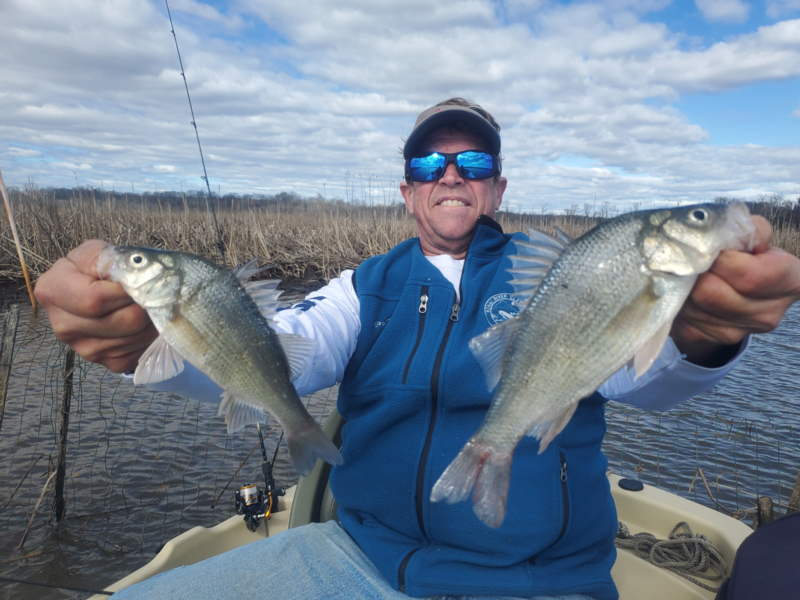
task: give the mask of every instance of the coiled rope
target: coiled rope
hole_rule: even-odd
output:
[[[715,592],[719,589],[699,580],[721,583],[728,575],[728,570],[724,559],[714,545],[702,534],[694,535],[688,523],[681,521],[672,530],[667,540],[660,540],[650,533],[644,532],[632,535],[626,525],[620,520],[615,544],[617,548],[633,550],[636,555],[659,567],[667,569],[681,576],[704,589]],[[682,527],[685,532],[679,532]]]

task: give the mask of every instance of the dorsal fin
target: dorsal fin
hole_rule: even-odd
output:
[[[238,266],[233,269],[233,273],[241,283],[259,273],[272,267],[274,265],[270,265],[259,268],[257,265],[258,257],[256,257],[245,263]]]
[[[507,270],[512,276],[510,283],[514,290],[514,294],[522,300],[526,300],[533,296],[538,286],[553,264],[561,255],[568,245],[567,241],[535,229],[529,229],[529,235],[530,241],[514,241],[519,254],[508,257],[512,260],[512,268]],[[566,234],[562,234],[567,238]]]
[[[255,281],[244,283],[243,287],[247,294],[253,299],[262,315],[269,320],[273,320],[278,309],[289,306],[289,302],[278,300],[284,291],[276,289],[281,280],[275,279],[269,280]]]
[[[528,236],[532,244],[552,248],[558,251],[559,254],[573,241],[560,230],[556,228],[557,236],[553,236],[545,232],[532,228],[528,228]],[[559,234],[565,235],[569,240],[569,241],[562,239]]]
[[[559,228],[555,227],[558,239],[562,241],[568,245],[574,242],[575,239]]]

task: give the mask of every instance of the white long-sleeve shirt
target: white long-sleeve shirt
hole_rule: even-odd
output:
[[[372,324],[361,324],[359,300],[352,283],[353,270],[346,270],[341,275],[319,290],[310,294],[301,302],[279,312],[273,325],[276,331],[300,335],[317,341],[316,352],[306,369],[293,383],[301,396],[327,388],[341,381],[347,364],[355,349],[361,327]],[[647,372],[634,382],[634,371],[624,367],[599,387],[598,392],[608,399],[645,409],[667,410],[698,394],[711,389],[738,364],[749,343],[748,336],[735,357],[724,366],[717,368],[706,368],[691,363],[684,359],[672,339],[668,339],[658,358]],[[222,390],[195,367],[186,362],[185,371],[173,378],[150,386],[155,389],[172,392],[201,401],[219,403]],[[464,261],[454,259],[446,254],[428,258],[453,285],[457,295]]]

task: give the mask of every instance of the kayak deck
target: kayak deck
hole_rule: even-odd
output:
[[[661,539],[666,539],[675,525],[685,520],[696,534],[704,534],[719,550],[730,569],[737,548],[753,530],[741,522],[711,509],[657,488],[645,485],[643,490],[637,492],[624,490],[617,485],[620,477],[614,474],[608,474],[611,489],[617,508],[619,520],[626,524],[632,534],[646,531]],[[211,528],[196,527],[183,533],[167,543],[153,560],[141,568],[106,588],[110,591],[117,591],[170,569],[195,563],[232,549],[273,535],[288,528],[296,486],[288,489],[279,502],[279,509],[253,533],[248,530],[241,516],[235,516]],[[628,550],[618,550],[616,562],[611,572],[620,594],[620,600],[713,600],[715,593],[704,589],[668,570],[654,566]],[[96,595],[89,600],[101,600],[107,596]]]

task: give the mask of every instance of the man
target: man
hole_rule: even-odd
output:
[[[500,174],[500,129],[486,110],[461,99],[452,99],[422,112],[405,145],[406,179],[400,186],[407,208],[417,223],[419,236],[339,277],[313,296],[324,298],[308,310],[281,312],[276,328],[312,337],[320,342],[311,368],[295,382],[301,395],[341,381],[338,409],[347,421],[343,434],[344,464],[333,468],[330,483],[340,505],[339,522],[299,528],[196,565],[170,572],[122,592],[119,598],[202,598],[231,597],[350,598],[455,597],[615,599],[618,594],[609,573],[615,557],[616,514],[605,474],[606,462],[599,448],[605,431],[603,404],[610,398],[648,408],[665,409],[714,385],[737,362],[749,333],[773,329],[800,292],[800,260],[769,247],[770,226],[757,216],[755,253],[725,252],[700,280],[675,323],[669,342],[651,370],[635,384],[623,370],[581,403],[571,422],[541,456],[534,439],[525,438],[515,451],[506,520],[496,530],[477,520],[468,502],[451,505],[429,502],[431,486],[481,422],[492,397],[466,344],[504,314],[491,308],[512,293],[506,272],[514,246],[492,218],[500,206],[508,182]],[[80,355],[120,372],[130,371],[156,334],[143,312],[114,284],[96,279],[95,263],[102,242],[92,241],[74,250],[40,278],[36,291],[60,339],[72,345]],[[159,386],[198,398],[218,396],[218,390],[189,367],[183,374]]]

